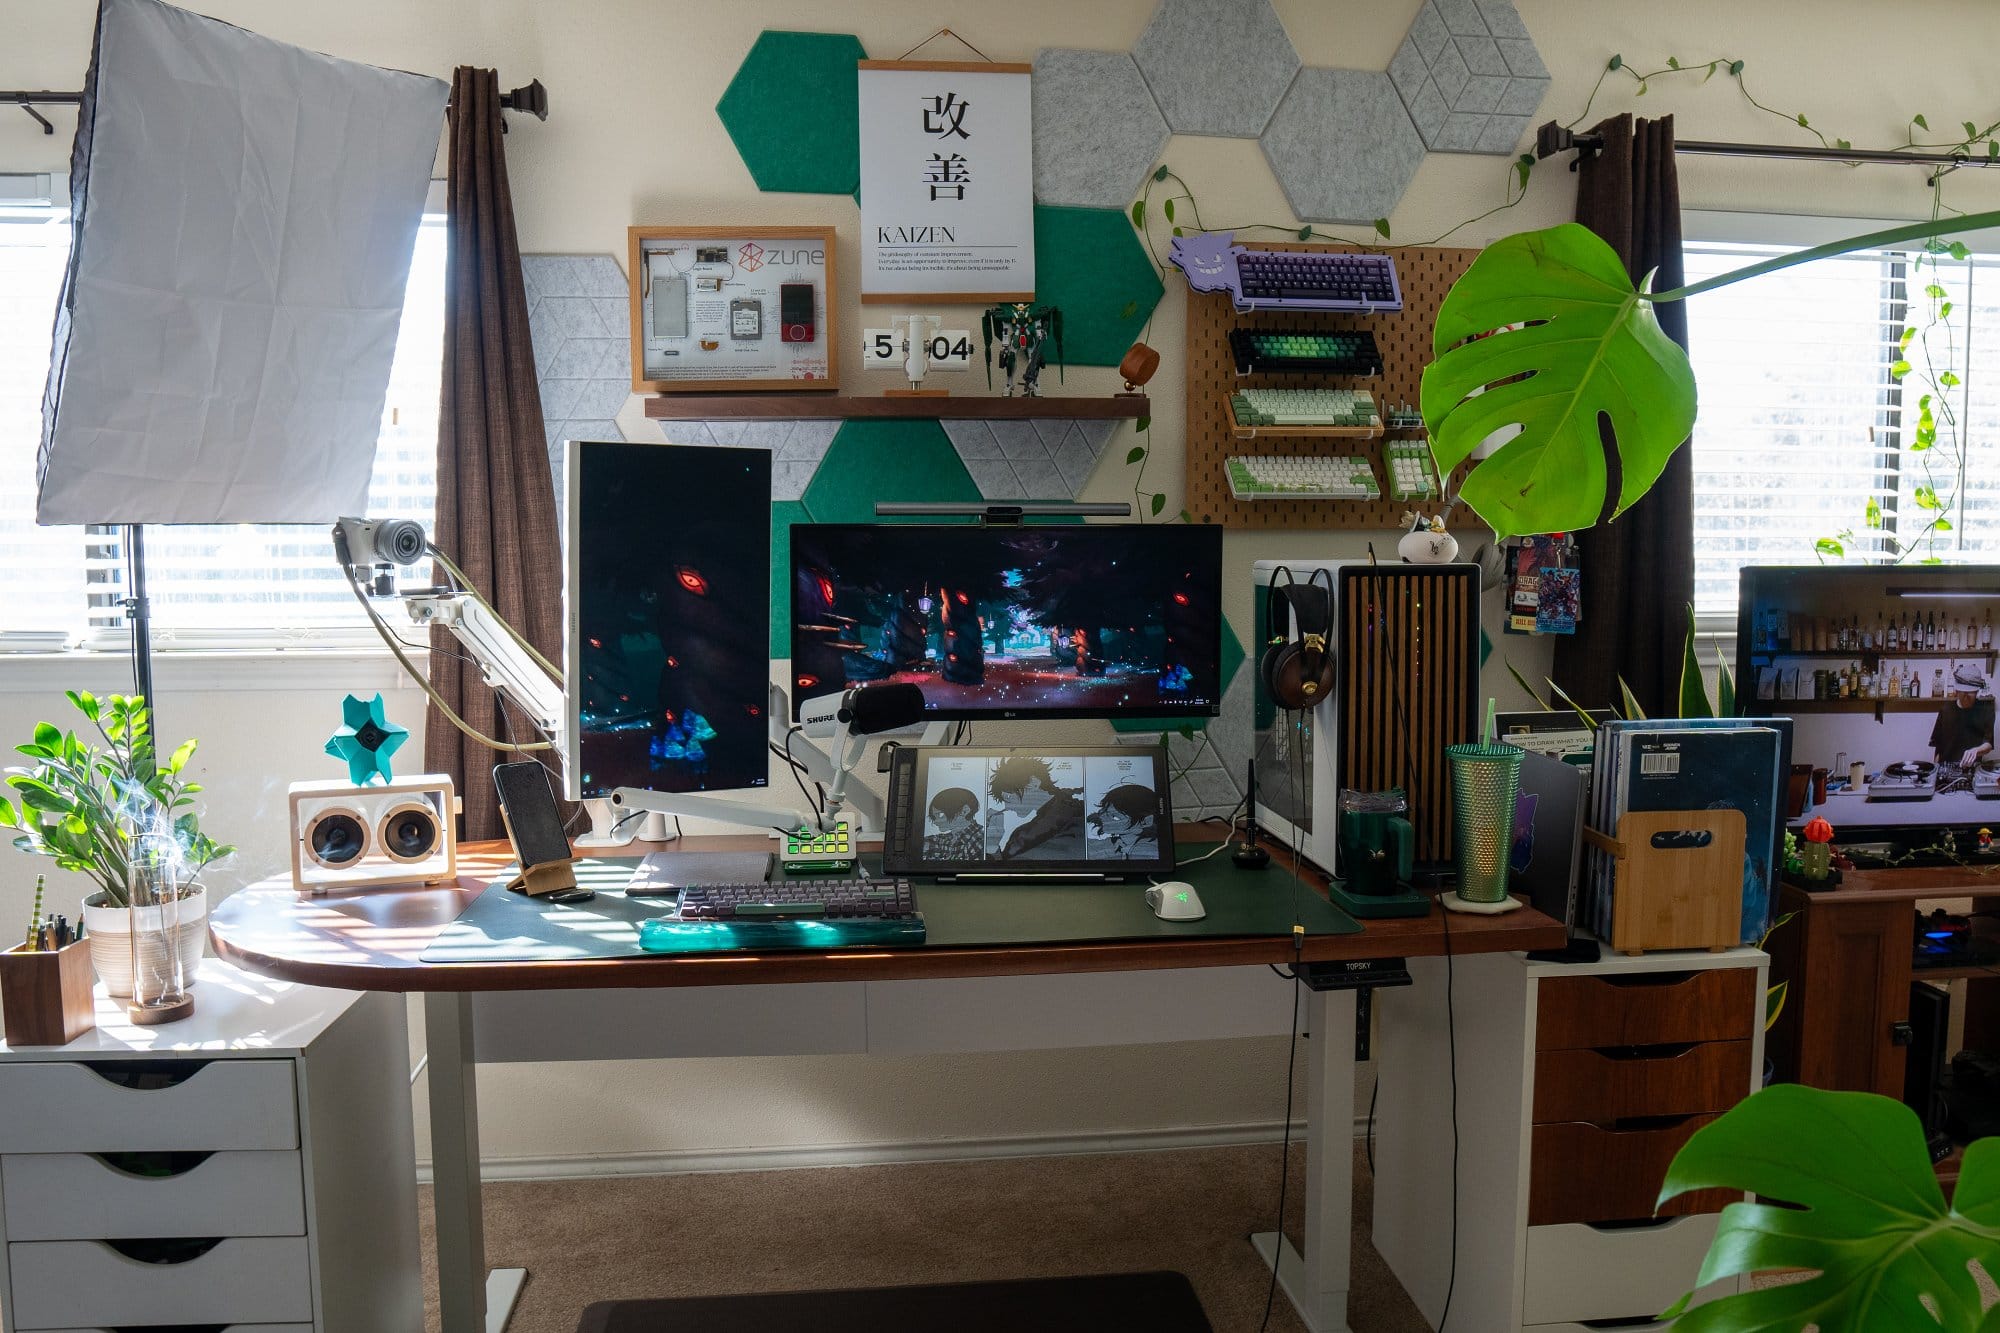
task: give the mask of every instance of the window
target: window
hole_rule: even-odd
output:
[[[18,647],[122,646],[123,551],[118,527],[35,527],[36,459],[53,318],[70,240],[67,207],[0,204],[0,566],[10,573],[0,640]],[[303,641],[375,641],[333,559],[326,529],[319,525],[149,525],[144,531],[147,578],[159,646],[252,646]],[[444,307],[445,237],[442,214],[426,214],[417,237],[370,490],[368,514],[432,522]]]
[[[1691,355],[1702,401],[1692,445],[1696,605],[1699,615],[1734,621],[1737,571],[1742,564],[1895,560],[2000,561],[2000,256],[1976,254],[1918,265],[1921,251],[1876,251],[1826,260],[1719,289],[1688,301]],[[1799,247],[1778,244],[1692,241],[1685,246],[1687,279],[1692,283]],[[1940,434],[1935,449],[1913,450],[1926,393]],[[1928,330],[1930,376],[1921,347],[1901,348],[1903,330]],[[1930,286],[1941,289],[1950,313],[1933,324]],[[1917,370],[1899,378],[1893,367],[1907,355]],[[1832,229],[1828,239],[1870,228]]]

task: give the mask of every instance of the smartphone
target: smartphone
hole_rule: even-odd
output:
[[[810,343],[816,339],[815,289],[811,283],[783,283],[780,289],[781,341],[793,343]]]

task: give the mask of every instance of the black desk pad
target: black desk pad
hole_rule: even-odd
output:
[[[1102,885],[1011,883],[917,885],[917,897],[928,928],[924,947],[957,947],[1173,938],[1216,938],[1287,935],[1296,918],[1312,936],[1357,933],[1362,927],[1311,889],[1299,884],[1278,863],[1260,871],[1239,871],[1224,854],[1183,867],[1176,873],[1196,887],[1207,913],[1201,921],[1176,922],[1157,919],[1143,900],[1144,883]],[[640,922],[672,912],[671,897],[626,898],[622,891],[639,863],[637,857],[580,861],[577,866],[578,885],[598,890],[595,900],[571,905],[547,903],[505,889],[505,877],[489,886],[421,955],[425,963],[513,962],[672,956],[644,952],[637,939]],[[1210,850],[1211,844],[1182,848],[1190,856]]]

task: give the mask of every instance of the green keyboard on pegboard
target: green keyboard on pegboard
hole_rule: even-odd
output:
[[[1373,397],[1365,391],[1346,389],[1275,389],[1254,388],[1235,391],[1230,397],[1236,425],[1240,428],[1315,427],[1381,428]]]
[[[1368,460],[1357,456],[1230,456],[1225,463],[1232,495],[1240,501],[1324,499],[1378,500],[1381,494]]]
[[[1236,329],[1229,330],[1229,342],[1237,374],[1294,373],[1369,376],[1381,373],[1384,364],[1373,335],[1366,331],[1297,331]]]

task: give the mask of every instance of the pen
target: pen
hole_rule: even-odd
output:
[[[24,949],[26,951],[38,951],[41,916],[45,883],[45,876],[38,873],[29,927]]]

